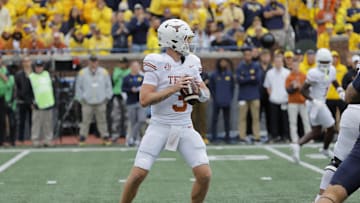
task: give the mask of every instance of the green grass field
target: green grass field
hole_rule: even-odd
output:
[[[0,166],[24,150],[30,150],[28,154],[0,174],[0,203],[87,203],[118,202],[124,182],[132,165],[136,150],[119,147],[104,148],[99,147],[97,148],[57,148],[45,150],[28,149],[0,150]],[[211,162],[213,177],[206,202],[217,203],[255,203],[259,202],[266,203],[311,203],[317,192],[321,176],[320,171],[328,162],[327,158],[319,156],[317,147],[311,146],[305,147],[302,153],[302,161],[314,168],[297,165],[287,160],[290,150],[286,145],[243,146],[235,145],[231,146],[208,146],[208,152]],[[142,203],[177,202],[181,203],[188,202],[193,179],[191,171],[177,153],[169,152],[163,152],[160,160],[156,162],[150,174],[140,189],[137,197],[134,202]],[[354,203],[360,202],[360,194],[355,194],[347,201]],[[56,184],[48,184],[48,181],[56,181]]]

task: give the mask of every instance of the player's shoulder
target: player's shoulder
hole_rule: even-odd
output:
[[[191,61],[200,63],[201,61],[199,57],[192,53],[190,53],[187,57],[186,55],[186,59]]]
[[[145,73],[146,72],[151,72],[155,71],[160,70],[160,68],[164,66],[165,63],[166,65],[167,58],[162,54],[153,53],[151,54],[146,55],[143,61],[143,65]]]

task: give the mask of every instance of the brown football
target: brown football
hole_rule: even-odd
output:
[[[181,94],[184,100],[185,101],[190,104],[193,105],[199,102],[199,88],[194,79],[192,79],[189,84],[188,84],[186,88],[182,88],[180,91]]]

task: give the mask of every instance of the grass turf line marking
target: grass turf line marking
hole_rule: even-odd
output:
[[[30,152],[29,150],[25,150],[18,154],[14,157],[6,162],[0,166],[0,173],[4,172],[7,169],[13,165],[24,157],[28,155]]]
[[[265,146],[264,149],[280,157],[289,161],[290,162],[294,163],[294,161],[292,157],[274,148],[269,146]],[[322,175],[324,174],[324,170],[318,167],[303,161],[300,161],[299,165],[303,166],[305,168],[309,169],[313,171],[321,174]]]
[[[83,148],[75,147],[64,147],[40,149],[28,148],[24,148],[4,149],[0,149],[0,153],[5,153],[22,152],[25,150],[32,152],[85,152],[109,152],[117,151],[124,152],[133,151],[137,151],[137,148],[129,148],[121,146],[118,147],[87,147]],[[265,146],[280,148],[286,148],[290,147],[286,144],[267,144],[265,145],[231,145],[233,146],[225,145],[221,145],[217,146],[213,145],[207,146],[208,151],[209,150],[213,150],[234,149],[264,149]],[[322,146],[322,144],[308,144],[303,147],[307,148],[317,148]]]

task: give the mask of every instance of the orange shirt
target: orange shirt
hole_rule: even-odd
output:
[[[296,103],[301,104],[305,103],[305,99],[301,93],[300,90],[301,86],[304,84],[306,77],[306,75],[300,72],[294,73],[296,72],[291,72],[288,76],[286,80],[286,88],[292,87],[291,86],[293,82],[297,82],[300,84],[300,88],[295,92],[291,94],[288,94],[288,103]]]

